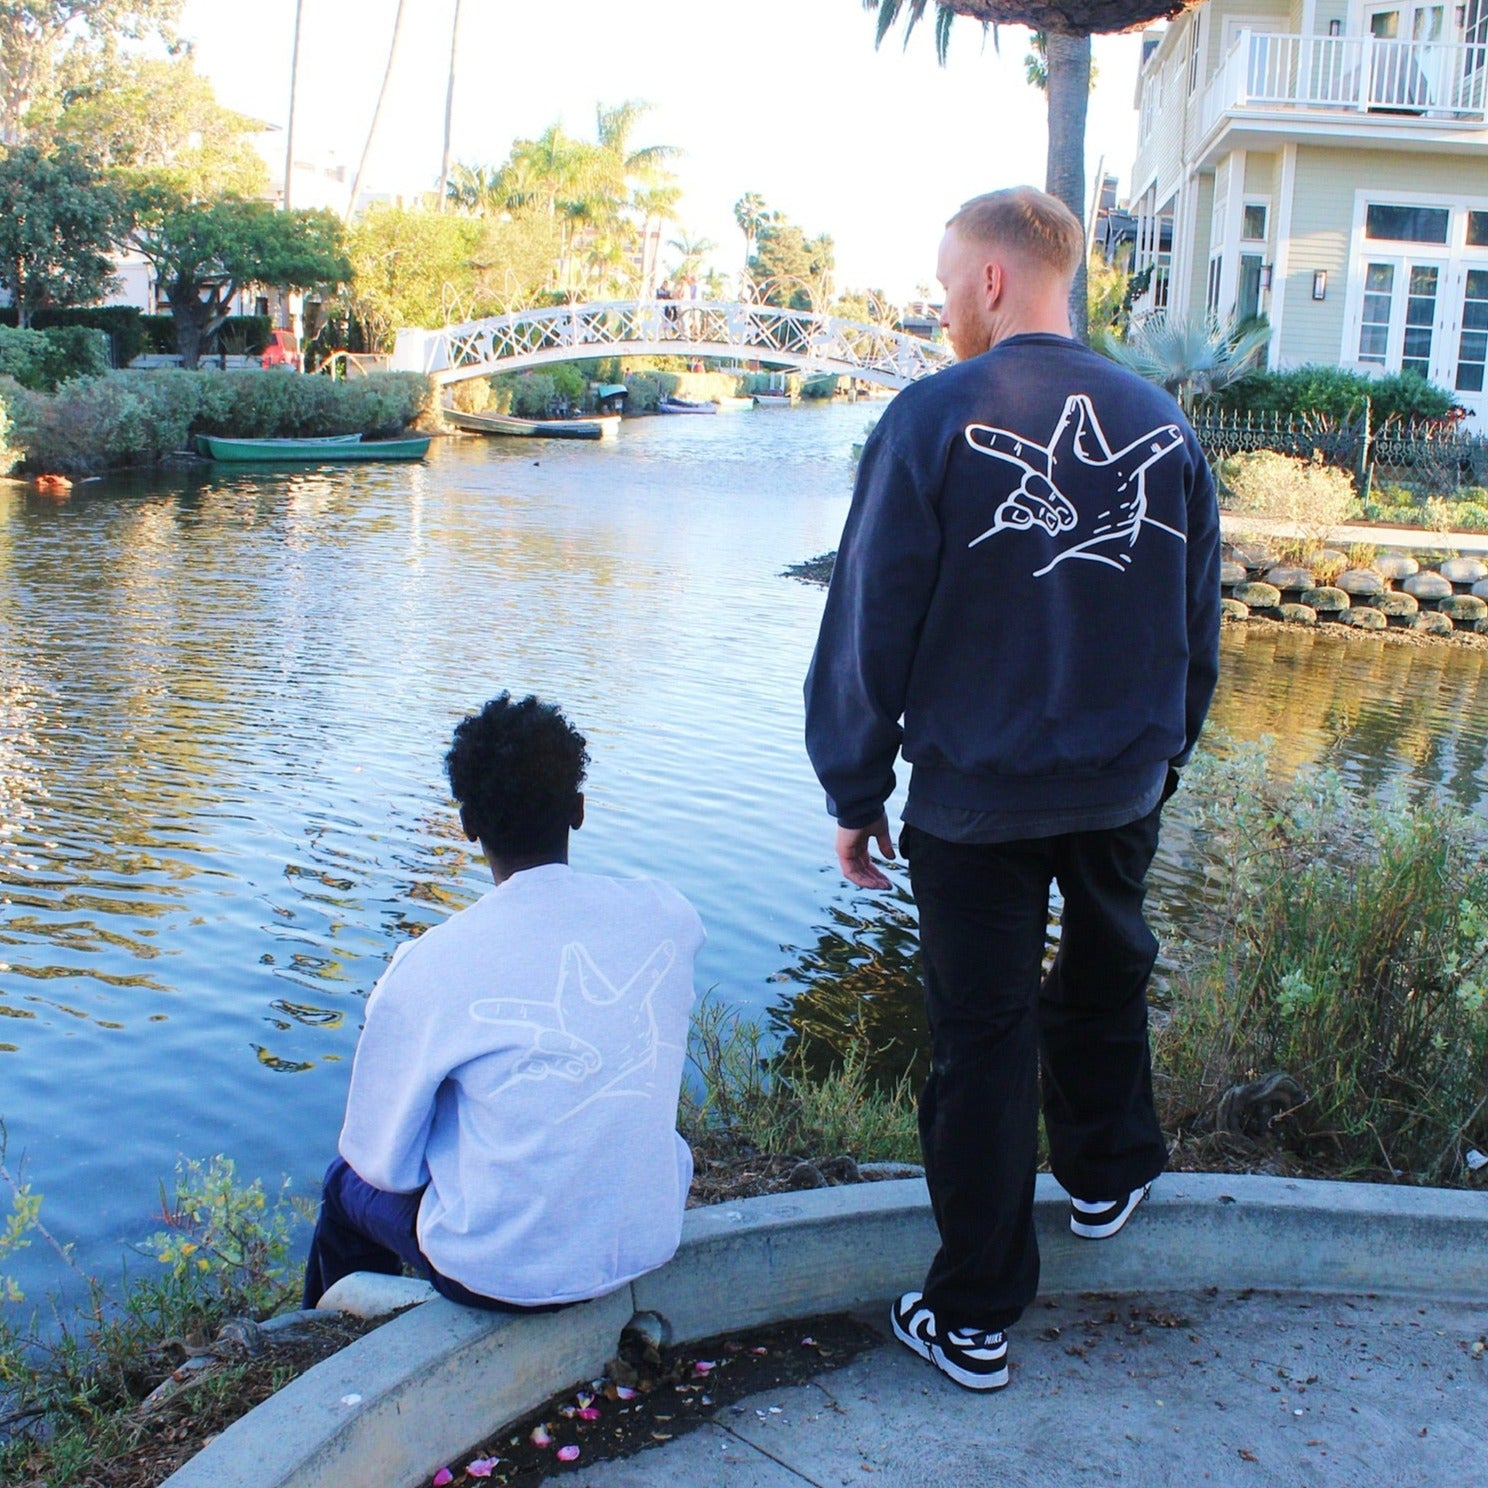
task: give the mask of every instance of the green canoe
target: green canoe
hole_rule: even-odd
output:
[[[425,458],[431,441],[430,436],[385,440],[364,440],[359,436],[295,439],[235,439],[204,435],[199,437],[198,444],[208,458],[218,462],[239,463],[300,462],[333,463],[385,460],[411,461]]]

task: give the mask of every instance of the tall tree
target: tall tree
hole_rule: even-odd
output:
[[[345,215],[347,219],[355,212],[383,110],[400,47],[407,7],[406,0],[398,0],[386,66],[363,149],[353,181],[349,200]]]
[[[236,293],[250,284],[272,284],[300,290],[338,285],[348,280],[352,271],[344,250],[342,224],[334,214],[322,210],[281,212],[267,202],[224,199],[205,204],[192,202],[164,187],[141,189],[133,203],[134,223],[128,240],[151,263],[157,281],[170,306],[183,367],[195,368],[204,342],[227,320]]]
[[[745,239],[745,264],[754,256],[760,229],[769,219],[769,213],[763,197],[756,192],[746,192],[733,206],[734,217]]]
[[[0,0],[0,146],[26,142],[32,129],[49,123],[64,83],[95,59],[111,60],[121,40],[155,35],[172,38],[185,0]]]
[[[100,66],[86,84],[72,91],[56,125],[55,137],[87,151],[117,179],[137,184],[147,181],[196,200],[222,195],[254,196],[267,192],[269,171],[249,136],[263,127],[258,121],[221,106],[209,81],[197,73],[189,57],[159,58],[128,54]]]
[[[1159,18],[1176,16],[1202,0],[934,0],[936,50],[944,63],[953,19],[959,15],[978,20],[984,25],[1017,24],[1044,33],[1049,127],[1045,189],[1065,203],[1082,223],[1086,220],[1084,142],[1091,64],[1091,35],[1125,31]],[[933,0],[863,0],[865,9],[877,12],[877,36],[880,43],[902,15],[906,42]],[[1083,260],[1071,300],[1071,321],[1078,337],[1085,339],[1088,320]]]
[[[296,0],[290,76],[285,148],[285,163],[282,205],[286,211],[292,208],[295,139],[297,119],[298,80],[302,35],[304,0]]]
[[[775,213],[759,227],[756,252],[747,266],[763,303],[803,310],[825,310],[833,297],[832,276],[835,267],[835,246],[830,236],[825,234],[808,239],[800,227]]]
[[[118,197],[83,156],[66,146],[45,155],[33,146],[18,146],[0,158],[0,285],[9,291],[17,308],[20,327],[27,327],[38,309],[94,303],[103,297],[115,282],[109,251],[120,228],[122,212]]]
[[[438,206],[440,211],[445,210],[451,166],[451,141],[456,79],[456,70],[463,0],[455,0],[451,31],[451,41],[446,98],[440,182],[438,192]]]

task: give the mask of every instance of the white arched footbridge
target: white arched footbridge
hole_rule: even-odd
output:
[[[570,305],[516,312],[431,330],[398,330],[391,368],[425,373],[440,384],[589,357],[665,355],[759,360],[812,373],[835,373],[898,389],[951,363],[950,349],[892,329],[757,303],[651,300]]]

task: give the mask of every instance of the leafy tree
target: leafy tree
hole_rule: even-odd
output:
[[[0,284],[9,290],[17,307],[20,327],[29,327],[32,315],[40,309],[92,303],[104,297],[113,284],[113,267],[108,254],[121,223],[121,202],[84,157],[66,146],[47,156],[33,146],[19,146],[0,159]]]
[[[248,284],[272,284],[300,290],[343,283],[351,277],[351,266],[344,251],[342,225],[334,215],[324,210],[283,212],[264,202],[228,198],[199,204],[161,187],[139,191],[134,202],[134,223],[128,239],[152,264],[156,279],[171,308],[183,367],[196,368],[203,343],[228,319],[232,299]]]
[[[50,122],[65,83],[115,55],[120,40],[156,35],[171,39],[185,0],[0,0],[0,145],[24,143],[34,131]]]
[[[390,349],[394,330],[406,326],[440,327],[453,317],[450,311],[469,306],[476,284],[475,258],[483,230],[481,222],[466,216],[377,203],[358,219],[347,234],[350,269],[349,307],[373,349]]]
[[[811,309],[823,306],[831,299],[831,279],[835,264],[835,248],[831,236],[824,234],[808,239],[800,227],[776,213],[759,227],[756,252],[749,262],[749,270],[764,303],[798,309]]]
[[[201,198],[223,195],[255,196],[265,193],[268,183],[267,165],[246,136],[262,127],[257,121],[221,106],[209,81],[197,73],[189,57],[161,59],[131,55],[99,67],[88,83],[72,91],[57,124],[57,137],[87,147],[118,178],[166,186],[188,197]]]
[[[1202,0],[1054,0],[935,0],[935,46],[944,63],[952,25],[957,14],[979,20],[986,27],[1005,23],[1026,26],[1043,35],[1044,87],[1047,95],[1049,128],[1045,189],[1067,205],[1082,223],[1086,214],[1084,159],[1086,113],[1090,86],[1092,34],[1124,31],[1162,16],[1176,16]],[[906,42],[932,0],[863,0],[865,9],[877,12],[877,35],[880,42],[903,14]],[[1071,320],[1075,333],[1083,339],[1087,329],[1085,274],[1083,263],[1072,291]],[[1037,83],[1036,68],[1030,68],[1030,80]]]

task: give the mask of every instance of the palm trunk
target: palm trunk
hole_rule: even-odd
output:
[[[1068,207],[1083,225],[1086,211],[1084,154],[1087,109],[1090,85],[1091,37],[1051,31],[1047,35],[1048,152],[1045,189]],[[1074,335],[1082,341],[1088,339],[1087,271],[1083,253],[1071,294],[1071,322]]]
[[[292,204],[292,179],[294,163],[297,87],[302,34],[303,0],[296,0],[294,31],[291,66],[290,91],[286,132],[286,152],[283,197],[283,210],[290,211]]]
[[[452,121],[456,76],[456,65],[462,5],[462,0],[456,0],[452,26],[449,71],[448,78],[438,205],[439,212],[445,211],[450,170]]]
[[[348,220],[355,210],[384,105],[399,48],[407,6],[406,0],[398,0],[398,4],[385,72],[376,102],[366,141],[352,185],[346,216]]]

